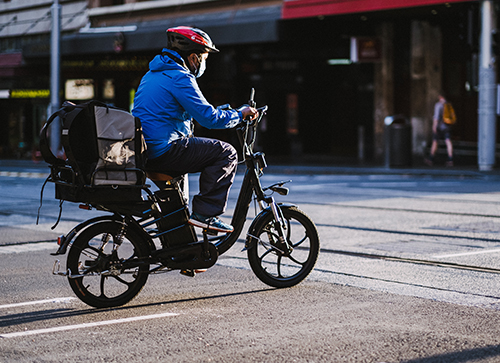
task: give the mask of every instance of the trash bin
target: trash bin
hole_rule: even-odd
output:
[[[389,116],[384,119],[385,127],[385,161],[386,167],[404,167],[411,166],[412,162],[412,128],[407,118],[401,115],[394,116]]]

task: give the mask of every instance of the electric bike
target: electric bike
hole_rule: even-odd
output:
[[[282,181],[263,188],[260,179],[266,166],[264,153],[253,151],[258,125],[267,110],[266,106],[258,108],[259,114],[255,120],[243,122],[235,128],[244,158],[246,169],[232,219],[233,233],[218,234],[208,229],[203,229],[199,240],[192,226],[188,224],[188,204],[182,190],[183,177],[172,178],[166,174],[145,172],[147,176],[160,188],[154,193],[146,183],[142,200],[119,204],[93,201],[82,205],[85,210],[93,208],[111,213],[90,219],[78,225],[58,239],[59,249],[54,255],[67,254],[66,269],[62,271],[60,261],[56,259],[52,272],[56,275],[66,276],[72,289],[80,300],[91,306],[100,308],[120,306],[129,302],[141,291],[150,274],[178,270],[187,275],[194,276],[198,270],[209,268],[215,264],[219,256],[229,250],[237,241],[243,229],[252,199],[258,204],[260,211],[251,223],[244,240],[249,263],[256,276],[267,285],[278,288],[291,287],[303,281],[313,269],[317,260],[320,248],[319,236],[314,222],[295,205],[276,202],[272,194],[288,195],[288,190]],[[256,107],[252,91],[250,106]]]

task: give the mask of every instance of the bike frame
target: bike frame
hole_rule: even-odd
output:
[[[262,108],[259,117],[253,124],[247,123],[237,128],[236,130],[240,143],[243,147],[246,169],[242,184],[232,219],[231,223],[234,228],[233,232],[224,236],[216,245],[220,254],[222,254],[232,247],[240,235],[245,223],[251,201],[254,194],[262,213],[273,212],[276,221],[279,221],[281,234],[283,237],[283,226],[281,214],[279,211],[279,207],[272,196],[265,195],[265,191],[261,186],[260,178],[266,165],[263,153],[259,152],[253,153],[252,146],[255,140],[256,128],[267,108]],[[251,132],[250,143],[247,139],[249,131]],[[273,189],[274,186],[265,189]],[[277,183],[281,186],[283,183]]]
[[[254,223],[268,213],[273,213],[276,227],[284,251],[291,251],[290,247],[284,238],[286,226],[283,220],[280,208],[290,206],[277,204],[272,196],[266,194],[266,189],[285,195],[289,191],[281,186],[286,182],[280,182],[264,189],[260,182],[260,178],[266,165],[263,152],[253,152],[253,145],[255,141],[257,127],[267,109],[266,106],[259,109],[259,117],[253,121],[246,121],[236,128],[237,135],[243,150],[246,169],[242,184],[231,222],[235,231],[223,235],[208,238],[204,230],[204,240],[205,244],[212,243],[217,249],[218,256],[223,254],[233,246],[240,236],[245,223],[247,214],[254,194],[261,210],[258,216],[254,219]],[[55,255],[65,254],[75,237],[84,229],[93,224],[105,221],[111,221],[122,223],[127,231],[141,236],[149,246],[152,255],[164,250],[156,250],[153,240],[161,234],[152,235],[144,228],[156,222],[151,220],[151,215],[138,219],[133,217],[141,214],[134,213],[134,206],[122,206],[98,206],[98,208],[112,212],[114,214],[93,218],[79,224],[65,235],[59,237],[58,241],[60,246]],[[253,241],[250,232],[247,236],[247,246]],[[163,267],[154,267],[149,273],[156,271]],[[174,252],[178,247],[163,249]],[[148,195],[153,195],[147,188]],[[154,256],[150,262],[155,263]],[[56,272],[56,274],[66,274]]]

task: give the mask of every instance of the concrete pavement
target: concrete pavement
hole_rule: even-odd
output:
[[[467,362],[467,361],[500,362],[500,341],[498,337],[500,311],[495,308],[473,307],[436,301],[430,298],[426,299],[347,286],[338,280],[334,283],[326,282],[313,276],[295,289],[269,290],[257,281],[248,269],[225,268],[224,263],[192,281],[178,274],[169,275],[168,293],[158,277],[148,282],[147,288],[132,304],[114,312],[120,318],[126,315],[129,308],[135,316],[156,312],[147,309],[161,308],[167,300],[170,306],[183,312],[181,320],[142,328],[134,325],[133,329],[141,329],[140,334],[134,334],[138,341],[127,345],[142,349],[144,340],[183,336],[186,331],[206,332],[202,337],[209,340],[200,350],[199,355],[192,355],[193,341],[200,338],[162,341],[156,347],[167,347],[180,352],[177,361],[205,361],[208,353],[215,361],[300,361],[300,362]],[[389,169],[379,166],[305,166],[305,165],[276,164],[271,159],[268,174],[386,174],[389,175],[435,175],[453,178],[497,179],[500,175],[498,172],[481,173],[473,168],[427,168],[427,167]],[[37,359],[59,360],[55,358],[64,353],[60,346],[92,344],[94,338],[87,330],[80,336],[58,335],[55,341],[52,336],[39,336],[29,345],[26,343],[25,362],[36,356]],[[37,177],[49,174],[45,163],[33,163],[32,161],[0,160],[0,176]],[[3,272],[9,273],[1,277],[19,279],[19,286],[26,286],[23,274],[11,273],[27,259],[28,254],[16,254],[17,260],[4,259]],[[33,299],[47,298],[47,282],[35,280],[36,286],[43,286],[43,293],[32,287],[17,293],[15,299],[21,299],[33,293]],[[20,361],[19,343],[13,340],[5,342],[9,355],[7,361]],[[82,303],[77,302],[67,308],[74,319],[85,320],[93,310],[79,312]],[[40,271],[48,271],[51,266],[48,251],[31,252],[31,256],[40,256]],[[110,352],[109,361],[122,358],[124,362],[131,357],[119,351]],[[57,277],[48,277],[51,284],[60,284],[67,289],[66,281]],[[76,349],[72,357],[78,356],[83,361],[85,351]],[[12,299],[14,295],[9,295],[7,303],[25,301]],[[42,319],[41,324],[52,324],[50,319]],[[16,238],[16,230],[10,229],[10,236]],[[283,301],[294,303],[283,308]],[[105,336],[113,337],[113,332],[106,332]],[[162,358],[170,352],[160,351]],[[32,236],[44,239],[38,233]],[[15,330],[15,324],[6,327]],[[43,276],[42,273],[32,275],[34,277]],[[131,352],[123,347],[123,352]],[[226,345],[220,346],[222,340]]]

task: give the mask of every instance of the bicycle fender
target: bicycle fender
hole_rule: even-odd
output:
[[[254,234],[257,226],[261,220],[269,214],[272,214],[272,211],[270,207],[267,207],[258,214],[254,219],[248,230],[246,238],[245,246],[244,250],[251,248],[259,240]],[[284,209],[288,209],[297,206],[290,203],[278,203],[279,208]]]
[[[107,221],[116,222],[120,222],[124,219],[120,216],[112,215],[105,215],[101,216],[95,217],[80,223],[72,229],[65,235],[60,236],[59,238],[61,241],[60,245],[58,249],[55,253],[50,254],[54,256],[66,254],[68,248],[72,243],[72,242],[78,234],[89,226],[97,223]],[[138,235],[142,235],[139,233],[142,232],[138,227],[133,224],[128,224],[128,228]],[[151,249],[152,241],[147,241]]]
[[[77,234],[90,225],[98,222],[105,221],[114,221],[117,219],[113,217],[115,216],[111,216],[105,215],[107,216],[103,216],[95,217],[80,223],[74,227],[65,235],[61,235],[58,239],[60,239],[60,245],[58,249],[55,253],[50,254],[54,256],[58,255],[62,255],[66,253],[68,248],[72,241],[76,236]]]

